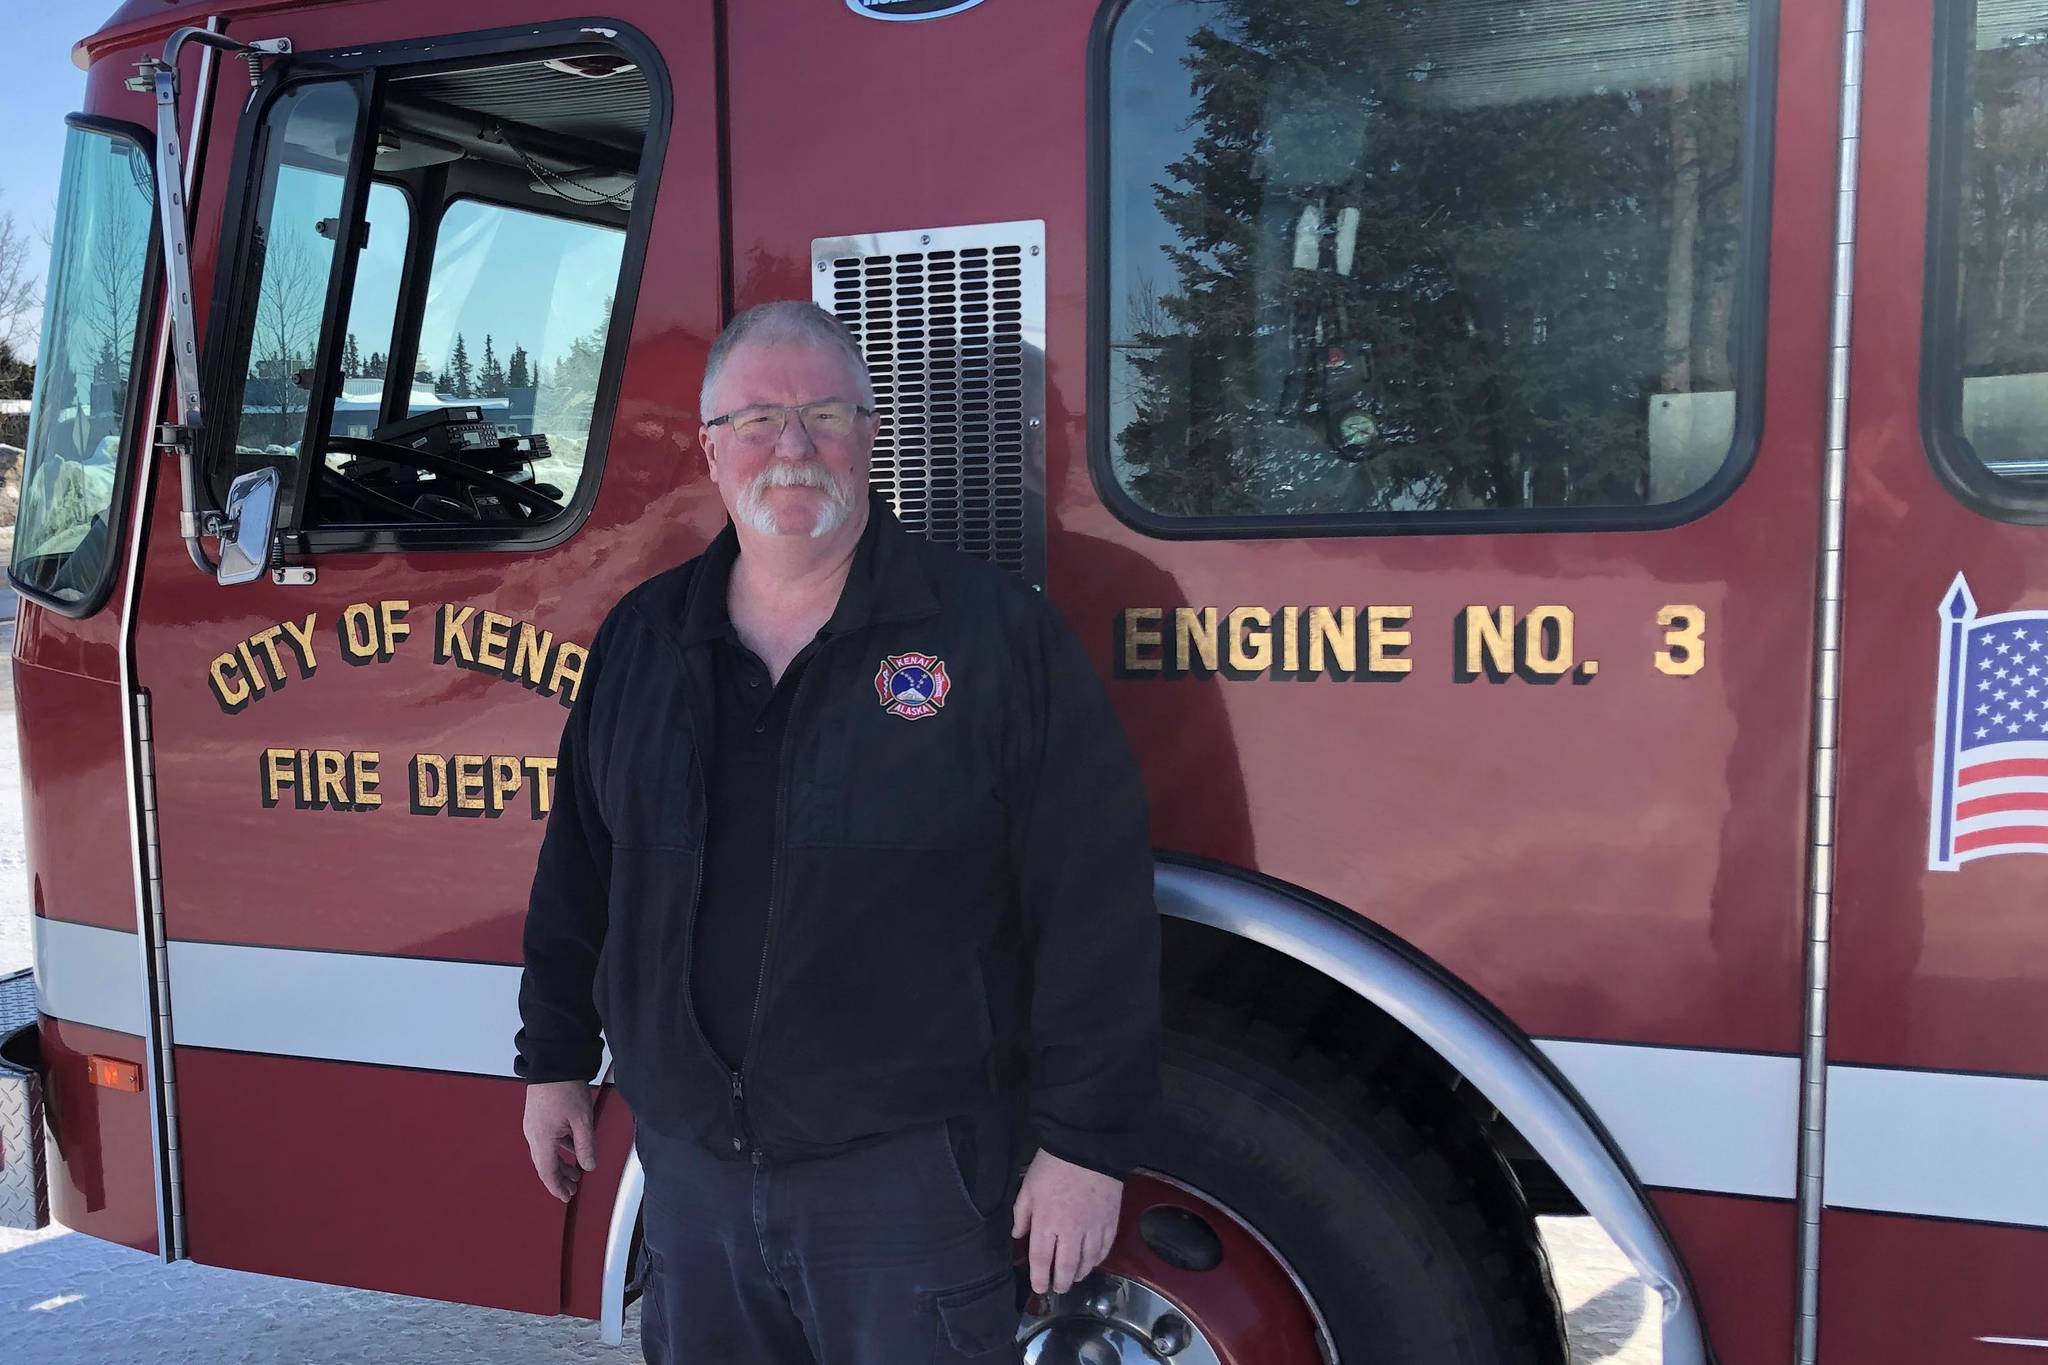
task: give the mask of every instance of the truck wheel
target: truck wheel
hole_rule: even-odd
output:
[[[1364,1361],[1376,1365],[1560,1365],[1566,1358],[1561,1315],[1534,1225],[1503,1162],[1446,1094],[1431,1101],[1396,1083],[1359,1075],[1324,1049],[1203,1000],[1168,1001],[1163,1110],[1145,1166],[1126,1182],[1118,1241],[1101,1267],[1062,1295],[1032,1296],[1020,1333],[1029,1365],[1165,1357],[1180,1365],[1295,1365]]]

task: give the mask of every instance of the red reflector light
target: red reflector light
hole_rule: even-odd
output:
[[[112,1089],[139,1093],[142,1087],[140,1069],[137,1064],[91,1054],[88,1058],[88,1073],[90,1081],[94,1084]]]

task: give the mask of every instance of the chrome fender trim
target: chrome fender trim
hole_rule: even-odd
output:
[[[1161,912],[1209,926],[1279,951],[1344,985],[1379,1008],[1449,1063],[1507,1117],[1605,1230],[1662,1304],[1662,1359],[1666,1365],[1708,1365],[1705,1341],[1680,1263],[1620,1155],[1611,1147],[1569,1088],[1551,1075],[1527,1041],[1510,1035],[1482,1009],[1393,945],[1271,885],[1204,868],[1161,862],[1155,887]]]
[[[637,1222],[644,1189],[644,1172],[635,1147],[630,1149],[615,1199],[608,1232],[601,1296],[600,1338],[603,1344],[617,1346],[623,1342],[624,1294],[634,1229]]]

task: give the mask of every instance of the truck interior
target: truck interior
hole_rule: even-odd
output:
[[[553,518],[573,500],[585,471],[632,206],[648,135],[651,100],[647,75],[616,48],[600,44],[352,71],[330,71],[315,62],[291,71],[243,135],[243,194],[231,203],[223,240],[242,253],[208,327],[213,443],[208,463],[217,497],[239,474],[272,465],[280,470],[279,531],[381,526],[524,524]],[[344,204],[363,206],[347,226]]]

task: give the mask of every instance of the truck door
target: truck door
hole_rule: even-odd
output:
[[[2048,175],[2038,151],[2048,116],[2048,59],[2039,7],[1980,0],[1908,0],[1868,9],[1846,464],[1839,782],[1819,1340],[1821,1360],[2007,1360],[2014,1346],[2048,1347],[2048,1185],[2039,1156],[2048,1114],[2048,700],[2048,316]]]
[[[540,1312],[597,1311],[588,1287],[562,1268],[600,1242],[629,1137],[622,1108],[600,1109],[605,1165],[567,1213],[534,1178],[520,1131],[524,1085],[511,1077],[523,916],[535,853],[552,799],[555,749],[595,626],[623,590],[695,550],[715,526],[716,500],[682,453],[695,418],[669,377],[697,371],[720,318],[722,240],[716,202],[711,0],[650,8],[645,31],[564,21],[448,36],[420,6],[384,4],[261,16],[231,38],[290,38],[293,52],[223,99],[211,142],[225,158],[193,209],[206,416],[196,461],[216,506],[237,474],[278,470],[277,551],[256,581],[224,587],[196,568],[181,535],[175,464],[156,485],[135,649],[153,749],[184,1249],[195,1260],[262,1272]]]

